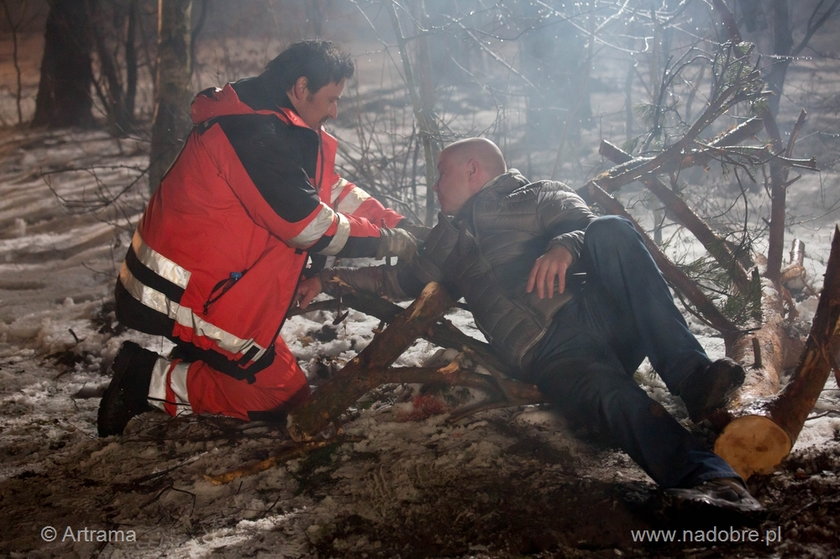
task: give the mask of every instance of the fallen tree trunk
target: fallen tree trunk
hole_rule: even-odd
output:
[[[652,176],[671,173],[697,166],[707,164],[720,156],[722,151],[727,150],[753,136],[764,126],[760,119],[753,117],[734,127],[727,130],[705,143],[697,142],[698,147],[688,149],[672,150],[670,157],[650,157],[638,156],[628,160],[619,162],[613,167],[598,174],[592,181],[597,183],[607,192],[612,194],[623,186],[648,175]],[[659,163],[651,167],[645,167],[646,171],[642,173],[637,172],[643,165],[650,164],[655,158]],[[585,193],[587,184],[578,190],[579,194]]]
[[[351,306],[387,321],[389,325],[375,336],[368,346],[331,378],[322,384],[311,398],[289,412],[287,429],[291,438],[297,441],[311,440],[333,423],[364,394],[380,385],[394,383],[444,384],[474,388],[484,393],[488,398],[464,409],[454,411],[452,417],[456,418],[480,409],[541,403],[546,400],[535,386],[504,377],[507,369],[485,344],[464,334],[441,317],[455,303],[442,286],[434,282],[427,285],[419,297],[406,309],[377,297],[358,293],[342,295],[342,300]],[[458,349],[460,353],[456,359],[442,367],[390,367],[392,363],[419,337],[423,337],[441,346]],[[483,367],[489,374],[478,371]]]
[[[418,298],[403,312],[398,315],[383,331],[376,335],[366,348],[350,361],[333,377],[319,387],[316,396],[293,409],[288,416],[287,425],[291,437],[296,440],[305,440],[315,437],[365,393],[379,383],[371,372],[386,369],[392,363],[455,303],[442,285],[432,282],[425,287]]]
[[[732,406],[735,417],[728,423],[715,443],[715,451],[726,460],[745,479],[756,473],[769,473],[790,452],[832,369],[837,367],[834,357],[840,345],[840,229],[836,228],[818,307],[804,351],[792,377],[778,396],[765,393],[773,390],[771,374],[764,377],[765,384],[756,381],[756,375],[751,374]],[[762,348],[757,361],[765,371],[768,364],[780,363],[784,356],[774,355],[768,360],[765,351],[775,352],[782,348],[777,337],[782,325],[776,324],[758,344]]]
[[[439,346],[468,352],[476,357],[481,364],[491,369],[496,370],[506,375],[510,373],[508,366],[499,359],[489,344],[469,336],[461,331],[445,318],[442,318],[421,333],[421,337]],[[343,303],[355,309],[375,317],[384,322],[391,323],[404,309],[398,305],[375,295],[360,292],[344,293],[341,297]]]
[[[726,139],[737,142],[743,140],[748,133],[753,133],[761,121],[752,119],[712,140],[716,145],[705,145],[697,141],[697,137],[724,108],[751,97],[743,93],[736,93],[731,86],[718,96],[682,138],[654,157],[636,157],[631,160],[613,167],[600,173],[575,191],[586,200],[592,184],[596,184],[607,193],[612,193],[624,186],[648,176],[673,172],[710,161],[720,154]]]

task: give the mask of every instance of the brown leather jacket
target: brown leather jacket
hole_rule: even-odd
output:
[[[428,281],[440,281],[457,297],[463,297],[479,328],[499,355],[511,365],[522,371],[529,362],[529,352],[545,333],[554,315],[574,294],[569,290],[550,299],[541,299],[525,290],[529,273],[536,259],[557,244],[568,248],[577,260],[581,253],[584,230],[595,217],[583,200],[564,184],[556,181],[529,182],[514,169],[495,179],[469,200],[454,218],[442,215],[426,239],[417,259],[392,267],[384,266],[362,269],[339,269],[327,271],[322,278],[337,277],[353,287],[396,298],[408,298],[416,295]],[[335,289],[324,282],[327,292]]]

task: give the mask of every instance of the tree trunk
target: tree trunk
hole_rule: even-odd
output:
[[[429,141],[424,141],[424,151],[427,155],[426,166],[427,186],[424,223],[430,226],[434,224],[437,211],[435,197],[432,192],[432,187],[435,182],[436,172],[436,163],[440,149],[440,134],[435,122],[434,111],[436,100],[428,37],[428,33],[420,33],[418,37],[415,51],[416,65],[418,72],[417,83],[421,111],[424,116],[425,124],[421,126],[422,133],[429,137]],[[429,19],[424,0],[419,0],[416,5],[415,19],[425,28],[429,28]],[[429,148],[425,147],[428,142]]]
[[[19,33],[25,14],[26,8],[26,4],[22,4],[19,8],[19,14],[17,18],[14,17],[10,8],[8,0],[3,0],[3,6],[5,18],[10,30],[12,42],[12,61],[15,71],[16,82],[15,93],[15,98],[18,121],[19,125],[23,124],[22,99],[22,93],[23,89],[22,82],[22,70],[20,65],[19,46]]]
[[[769,163],[770,174],[771,210],[766,271],[764,275],[777,283],[780,276],[784,242],[786,195],[786,180],[787,174],[784,167],[778,159],[774,158]],[[770,138],[770,146],[775,155],[782,155],[784,147],[776,120],[779,98],[782,89],[788,61],[775,66],[770,76],[764,75],[777,95],[770,97],[768,104],[760,103],[756,106],[758,115],[764,122],[765,128]],[[775,41],[774,50],[790,50],[790,27],[787,21],[782,21],[787,11],[786,0],[774,0],[774,33]],[[733,14],[722,0],[713,0],[714,7],[732,43],[741,43],[742,38]]]
[[[127,28],[125,40],[126,77],[125,110],[128,120],[128,124],[133,124],[134,120],[134,111],[136,102],[136,98],[138,75],[138,66],[137,51],[135,43],[137,38],[137,21],[139,17],[138,11],[137,0],[130,0],[128,5],[127,22]]]
[[[94,122],[90,89],[93,82],[91,63],[91,35],[86,4],[77,0],[52,0],[46,23],[44,51],[41,66],[41,75],[32,125],[53,128],[73,126],[92,126]]]
[[[125,94],[120,73],[119,63],[114,52],[106,39],[108,31],[105,16],[98,0],[88,0],[87,5],[93,21],[92,37],[99,64],[99,78],[97,86],[97,91],[104,108],[112,134],[119,136],[123,135],[131,130],[132,115],[128,114],[125,102]]]
[[[189,105],[192,95],[190,84],[191,0],[158,0],[158,47],[156,89],[156,106],[152,133],[149,178],[149,186],[151,193],[156,189],[165,172],[175,159],[181,147],[183,139],[190,128]]]
[[[774,93],[768,100],[769,111],[777,117],[787,71],[790,63],[793,46],[793,35],[788,0],[772,0],[773,52],[778,57],[772,59],[766,74],[767,84]]]
[[[424,222],[427,226],[433,224],[435,213],[435,202],[432,188],[436,180],[436,161],[439,150],[439,139],[441,135],[431,108],[435,101],[423,98],[423,94],[430,95],[429,87],[422,85],[424,81],[429,80],[430,68],[423,67],[419,68],[420,74],[419,78],[421,83],[417,83],[418,78],[415,73],[408,51],[408,46],[394,4],[389,4],[389,14],[396,37],[405,75],[405,79],[412,103],[415,118],[424,152],[426,184],[426,198]],[[418,47],[418,60],[422,63],[428,63],[428,54],[421,52],[427,48],[424,36]],[[423,10],[422,3],[418,9]]]
[[[782,331],[782,324],[770,326],[777,331],[759,342],[762,350],[756,363],[767,372],[762,382],[753,381],[743,386],[734,405],[738,415],[725,428],[715,443],[715,451],[732,465],[742,477],[747,478],[755,473],[769,473],[790,452],[832,369],[837,364],[836,357],[840,343],[840,229],[836,228],[817,311],[805,349],[792,377],[780,394],[776,397],[775,377],[780,371],[767,367],[782,361],[782,356],[777,355],[770,360],[764,351],[780,351],[778,337]]]

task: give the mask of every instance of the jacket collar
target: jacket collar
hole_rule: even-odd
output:
[[[525,185],[529,182],[517,169],[510,168],[507,172],[492,179],[487,183],[469,200],[464,205],[454,217],[458,220],[464,219],[470,214],[477,203],[490,197],[502,197],[507,195],[516,189]]]
[[[517,169],[509,169],[508,171],[492,179],[480,189],[480,193],[486,190],[506,194],[519,187],[529,182]]]
[[[271,92],[260,76],[246,78],[233,83],[232,86],[242,102],[256,111],[272,111],[284,115],[289,123],[305,128],[310,128],[302,119],[295,109],[286,92]]]

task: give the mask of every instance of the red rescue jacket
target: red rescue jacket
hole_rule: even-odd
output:
[[[381,226],[393,227],[403,216],[386,208],[355,185],[341,178],[334,169],[337,141],[323,130],[313,131],[289,106],[272,106],[257,77],[200,93],[191,105],[194,128],[179,155],[151,199],[132,240],[116,287],[118,319],[134,329],[165,336],[197,351],[210,365],[240,378],[249,378],[273,360],[273,345],[293,298],[296,287],[310,251],[329,255],[374,256]]]

